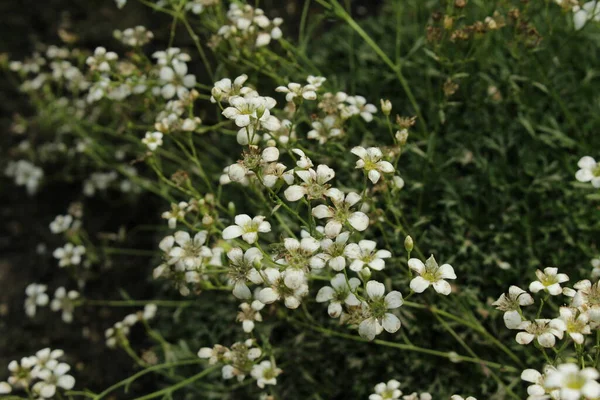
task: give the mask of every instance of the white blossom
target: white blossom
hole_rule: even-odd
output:
[[[396,332],[400,328],[401,323],[397,316],[388,311],[400,307],[403,303],[403,299],[401,293],[397,291],[390,291],[384,298],[385,288],[382,283],[373,280],[367,282],[366,287],[367,302],[365,306],[367,307],[371,316],[363,320],[359,325],[358,331],[361,337],[372,340],[384,330],[390,333]]]
[[[519,329],[526,330],[523,332],[519,332],[516,337],[517,343],[524,345],[531,343],[533,339],[537,339],[537,342],[542,346],[548,348],[554,347],[556,338],[563,339],[563,333],[566,329],[565,323],[559,319],[536,319],[533,321],[523,321],[519,327]]]
[[[543,290],[547,291],[551,295],[555,296],[563,293],[563,289],[562,289],[560,284],[565,282],[569,280],[569,277],[563,273],[558,273],[558,268],[547,267],[549,268],[545,268],[543,272],[540,270],[536,270],[536,275],[538,279],[530,284],[529,289],[532,293],[536,293]]]
[[[392,379],[386,383],[384,382],[377,384],[374,388],[375,393],[374,393],[369,396],[369,400],[392,400],[399,399],[402,394],[401,390],[399,390],[400,384],[397,380]]]
[[[588,367],[581,370],[576,364],[570,363],[558,365],[555,370],[548,371],[543,383],[546,389],[555,389],[559,391],[561,400],[577,400],[583,397],[590,399],[594,399],[600,397],[600,385],[597,381],[600,375],[596,369]]]
[[[80,265],[82,257],[86,251],[85,247],[81,245],[76,246],[71,243],[67,243],[62,247],[60,247],[54,250],[53,257],[59,260],[59,267],[64,267],[74,265]]]
[[[150,151],[154,151],[163,144],[163,133],[156,131],[154,132],[146,132],[145,136],[142,140],[142,144],[143,143],[147,146]]]
[[[223,239],[228,240],[236,238],[241,236],[243,240],[250,244],[255,243],[258,239],[258,233],[267,233],[271,231],[271,226],[269,222],[263,220],[266,218],[263,216],[257,216],[252,218],[246,214],[238,214],[234,220],[236,225],[231,225],[223,230]]]
[[[267,385],[277,385],[277,375],[281,374],[282,370],[276,367],[269,361],[266,360],[256,365],[252,368],[251,373],[252,377],[256,380],[259,388],[263,388]]]
[[[324,193],[331,200],[335,207],[333,207],[322,204],[313,208],[312,213],[314,217],[320,219],[327,218],[329,219],[325,227],[325,232],[328,237],[335,237],[339,235],[345,223],[347,223],[358,231],[362,231],[366,230],[369,224],[369,217],[361,211],[351,211],[351,208],[361,200],[361,196],[355,192],[351,192],[345,195],[339,189],[331,188]]]
[[[521,313],[519,313],[520,307],[530,305],[534,303],[533,297],[528,293],[518,287],[513,285],[514,286],[510,286],[508,294],[502,294],[492,305],[496,307],[499,311],[504,311],[504,317],[503,317],[505,324],[508,329],[518,329],[522,321]]]
[[[80,295],[77,291],[73,290],[68,291],[68,293],[64,287],[59,287],[55,292],[53,300],[50,304],[50,308],[54,311],[62,311],[62,320],[67,323],[71,323],[73,319],[73,312],[75,308],[76,304],[74,303],[79,299]]]
[[[317,166],[317,171],[311,168],[307,170],[295,170],[296,174],[303,182],[299,185],[292,185],[283,192],[287,200],[293,202],[299,200],[305,196],[310,200],[323,198],[330,186],[330,185],[326,183],[335,177],[335,171],[326,165],[321,164]]]
[[[376,250],[377,242],[370,240],[361,240],[358,244],[354,243],[348,244],[344,250],[344,254],[348,259],[352,260],[349,268],[353,271],[358,272],[369,268],[378,271],[385,269],[385,259],[392,256],[391,252],[387,250]]]
[[[431,284],[435,291],[441,294],[446,295],[450,294],[451,290],[451,286],[445,279],[456,279],[456,275],[452,266],[448,264],[438,265],[433,255],[423,264],[419,259],[411,258],[408,262],[408,267],[419,275],[411,280],[410,285],[411,290],[417,293],[421,293],[427,289]]]
[[[323,286],[318,292],[316,296],[316,301],[320,303],[329,301],[328,312],[329,316],[333,318],[338,318],[342,313],[342,305],[346,304],[350,306],[359,306],[360,302],[357,298],[354,293],[361,283],[359,279],[355,278],[351,278],[347,281],[345,275],[340,273],[335,275],[331,280],[331,286]]]
[[[34,317],[38,306],[46,306],[49,302],[49,297],[46,293],[47,287],[46,285],[33,283],[27,286],[25,291],[27,296],[25,303],[25,310],[28,317]]]
[[[356,169],[364,169],[367,174],[370,181],[375,185],[379,180],[382,173],[393,173],[395,170],[392,164],[389,162],[382,160],[383,154],[379,148],[374,147],[370,147],[366,149],[364,147],[356,146],[350,151],[360,158],[356,163]]]

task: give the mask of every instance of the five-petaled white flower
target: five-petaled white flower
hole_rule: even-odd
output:
[[[176,95],[181,99],[185,98],[189,93],[189,89],[194,87],[196,84],[196,78],[193,74],[188,74],[188,68],[186,63],[175,59],[172,62],[171,66],[165,65],[161,67],[159,74],[160,81],[163,86],[160,90],[161,95],[166,99],[170,99]]]
[[[280,123],[278,119],[270,114],[270,110],[277,104],[274,98],[261,96],[251,97],[231,96],[229,100],[230,107],[225,108],[222,113],[227,118],[233,120],[238,127],[247,127],[253,123],[258,123],[264,128],[270,131],[277,131],[280,127]]]
[[[550,348],[554,346],[556,338],[563,339],[563,333],[566,329],[565,323],[559,319],[536,319],[533,321],[523,321],[518,329],[524,329],[526,332],[519,332],[516,336],[517,343],[524,345],[531,343],[536,338],[538,343],[543,347]]]
[[[299,200],[305,196],[310,200],[323,198],[330,186],[327,182],[334,178],[335,174],[335,171],[326,165],[321,164],[317,166],[317,170],[310,168],[307,170],[295,170],[296,174],[303,182],[299,185],[293,185],[287,188],[284,192],[286,199],[293,202]]]
[[[563,293],[563,289],[562,289],[560,284],[569,280],[569,278],[566,274],[562,273],[558,273],[558,268],[547,267],[549,268],[545,268],[543,272],[540,270],[536,270],[537,281],[534,281],[530,284],[529,289],[532,293],[536,293],[542,290],[546,290],[549,294],[555,296]]]
[[[36,313],[37,306],[46,306],[49,301],[49,297],[46,293],[47,287],[46,285],[33,283],[27,286],[25,292],[27,296],[25,303],[25,310],[28,317],[34,317]]]
[[[580,169],[577,171],[575,176],[578,181],[583,182],[590,182],[596,188],[600,188],[600,163],[597,163],[594,158],[588,156],[584,156],[579,160],[577,165]],[[600,5],[598,8],[600,9]]]
[[[356,146],[350,151],[354,154],[360,158],[360,159],[356,161],[356,168],[365,170],[370,181],[375,185],[379,180],[382,173],[393,173],[395,170],[393,166],[390,162],[382,160],[383,154],[379,148],[375,147],[370,147],[366,149],[360,146]]]
[[[333,318],[339,317],[342,313],[342,304],[346,304],[350,306],[357,306],[361,303],[353,293],[361,283],[359,279],[354,277],[347,280],[344,274],[340,273],[335,275],[331,280],[331,286],[324,286],[317,292],[316,301],[320,303],[330,301],[328,308],[328,314]]]
[[[257,385],[259,388],[263,388],[267,385],[277,385],[277,375],[281,374],[282,370],[273,365],[270,361],[264,360],[260,364],[254,365],[251,371],[251,376],[257,381]]]
[[[252,332],[255,326],[255,322],[262,322],[262,317],[260,311],[266,306],[258,300],[254,300],[251,304],[243,303],[239,306],[240,310],[238,314],[236,319],[238,322],[242,322],[242,327],[244,332],[248,333]]]
[[[294,99],[299,98],[307,100],[316,100],[317,96],[316,92],[317,88],[316,86],[310,84],[303,86],[300,84],[292,82],[285,86],[280,86],[275,89],[277,92],[286,93],[286,101],[291,103]]]
[[[270,304],[282,298],[286,307],[292,309],[298,308],[301,303],[301,299],[308,293],[308,286],[305,281],[301,283],[295,288],[290,288],[285,281],[288,270],[281,272],[274,268],[267,268],[262,271],[263,278],[266,278],[266,284],[270,286],[264,288],[258,293],[257,298],[259,301],[265,304]]]
[[[366,287],[367,301],[365,305],[370,313],[371,316],[367,318],[360,323],[358,328],[360,336],[369,340],[372,340],[384,330],[390,333],[396,332],[400,328],[401,323],[397,316],[388,311],[400,307],[403,303],[402,293],[395,291],[390,291],[384,298],[385,290],[385,286],[379,282],[371,280],[367,282]]]
[[[420,275],[411,280],[410,287],[415,293],[421,293],[427,289],[431,284],[436,292],[445,295],[451,294],[451,285],[444,279],[456,279],[456,275],[452,266],[448,264],[438,265],[433,255],[431,255],[429,259],[426,260],[425,264],[418,259],[412,257],[408,262],[409,268]]]
[[[36,373],[36,377],[42,380],[35,383],[32,388],[32,391],[44,398],[52,399],[55,396],[57,388],[61,388],[67,390],[69,390],[73,388],[75,384],[75,380],[72,375],[67,374],[70,370],[70,366],[65,363],[60,363],[55,360],[49,360],[45,368]]]
[[[564,329],[574,342],[581,345],[585,341],[584,335],[588,335],[591,334],[591,329],[589,325],[589,317],[587,313],[583,313],[574,308],[564,307],[560,307],[559,313],[560,313],[559,319],[563,321],[566,329]]]
[[[377,242],[370,240],[361,240],[358,244],[354,243],[351,243],[347,245],[344,251],[344,255],[352,261],[349,267],[352,271],[359,272],[366,268],[369,268],[378,271],[385,269],[385,258],[390,258],[392,255],[390,251],[386,250],[376,250]]]
[[[369,400],[392,400],[399,399],[402,394],[401,390],[399,390],[400,382],[396,380],[392,379],[387,382],[388,383],[382,382],[373,387],[375,392],[369,396]]]
[[[530,305],[534,303],[533,297],[530,294],[518,287],[513,285],[514,286],[510,286],[508,294],[502,294],[492,305],[496,307],[499,310],[505,312],[503,317],[505,324],[508,329],[518,329],[522,321],[521,313],[519,313],[520,307]]]
[[[154,132],[146,132],[145,136],[142,140],[143,143],[147,146],[150,151],[154,151],[163,144],[163,133],[156,131]]]
[[[252,218],[246,214],[238,214],[234,220],[236,225],[231,225],[223,230],[223,239],[228,240],[236,238],[241,236],[243,240],[250,244],[255,243],[258,239],[258,233],[266,233],[271,231],[271,227],[270,222],[264,221],[265,217],[260,215]]]
[[[165,237],[158,246],[168,255],[168,264],[178,264],[181,270],[197,268],[201,266],[205,259],[212,257],[212,251],[208,247],[204,245],[206,241],[208,233],[204,231],[197,232],[192,239],[188,232],[182,231],[178,231],[172,236]],[[174,246],[175,243],[179,246]]]
[[[78,292],[74,290],[66,291],[65,287],[59,287],[55,292],[53,300],[50,304],[50,308],[54,311],[62,311],[62,320],[67,323],[71,323],[73,319],[73,312],[75,308],[76,304],[75,303],[80,296]]]
[[[65,247],[55,249],[53,253],[53,257],[59,260],[59,267],[62,267],[80,264],[82,256],[86,251],[85,247],[81,245],[76,246],[71,243],[68,243],[63,246]]]
[[[241,299],[249,299],[251,296],[251,292],[247,285],[247,281],[258,284],[262,283],[262,278],[255,267],[261,263],[263,256],[261,252],[258,248],[252,247],[245,252],[240,248],[232,248],[227,254],[229,261],[229,274],[230,284],[233,285],[233,293],[236,298]]]
[[[369,217],[364,213],[360,211],[351,211],[351,208],[361,200],[361,196],[355,192],[351,192],[345,195],[338,188],[331,188],[326,191],[325,196],[329,197],[334,205],[333,207],[322,204],[315,207],[312,211],[313,216],[319,219],[330,218],[325,227],[325,234],[331,238],[338,236],[347,221],[352,227],[358,231],[362,231],[366,230],[369,224]]]
[[[555,369],[548,372],[544,380],[544,387],[547,389],[556,389],[560,394],[560,399],[565,400],[577,400],[583,397],[589,399],[595,399],[600,397],[600,384],[596,381],[600,377],[600,373],[594,368],[585,368],[581,370],[576,364],[570,363],[558,365]]]

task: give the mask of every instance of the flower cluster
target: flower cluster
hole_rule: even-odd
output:
[[[145,323],[155,317],[157,310],[157,306],[154,304],[147,304],[142,311],[138,311],[137,313],[128,314],[122,321],[116,322],[113,326],[105,331],[106,346],[110,348],[116,348],[118,345],[126,342],[131,328],[139,322],[143,322]]]
[[[59,361],[64,355],[64,350],[45,348],[33,355],[9,362],[8,368],[10,375],[7,382],[0,382],[0,394],[6,394],[16,391],[24,391],[30,394],[30,398],[41,399],[52,399],[58,397],[60,398],[59,390],[71,390],[75,385],[75,378],[69,374],[71,367],[66,363]]]

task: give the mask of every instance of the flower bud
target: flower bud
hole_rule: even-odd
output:
[[[371,275],[371,270],[368,268],[364,268],[360,270],[359,274],[362,280],[367,281],[370,279]]]
[[[397,131],[395,135],[396,139],[401,146],[403,146],[406,144],[409,134],[407,129],[403,129],[398,131]]]
[[[405,184],[404,180],[399,176],[394,176],[393,181],[394,186],[399,190],[403,188]]]
[[[213,96],[216,101],[220,102],[220,101],[222,97],[222,90],[217,87],[213,87],[211,91],[212,96]]]
[[[409,235],[405,237],[404,246],[407,252],[412,252],[412,251],[414,247],[414,243],[412,237]]]
[[[380,100],[381,104],[381,109],[383,113],[385,116],[389,116],[391,112],[392,108],[392,104],[390,100],[386,100],[382,99]]]

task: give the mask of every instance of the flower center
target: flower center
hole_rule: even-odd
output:
[[[566,377],[565,382],[565,387],[571,389],[575,390],[579,390],[584,386],[586,382],[585,378],[584,378],[578,374],[571,374]]]
[[[600,161],[599,164],[598,162],[594,168],[592,168],[592,173],[595,177],[599,177],[600,175]]]

